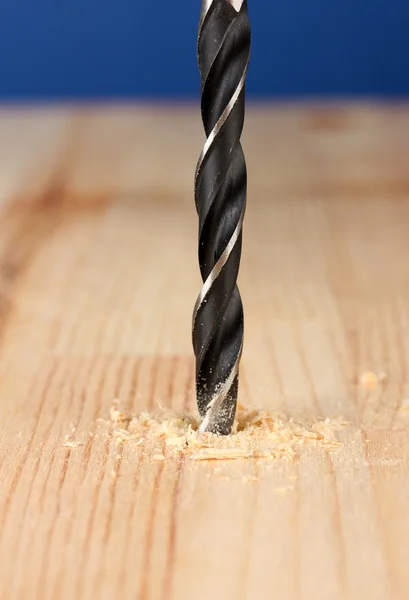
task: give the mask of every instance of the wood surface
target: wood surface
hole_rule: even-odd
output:
[[[344,446],[334,451],[308,447],[295,462],[272,461],[266,469],[250,459],[225,462],[151,461],[128,446],[96,436],[98,418],[107,418],[112,401],[119,398],[126,413],[152,409],[158,405],[194,411],[194,393],[190,319],[200,283],[197,261],[197,223],[192,194],[193,172],[204,139],[196,106],[154,106],[3,108],[0,112],[0,593],[2,600],[26,599],[253,600],[407,600],[409,596],[409,417],[402,406],[409,394],[409,106],[363,105],[258,106],[249,108],[243,140],[248,165],[249,187],[240,283],[246,318],[245,348],[241,372],[241,401],[290,415],[302,413],[305,417],[344,416],[351,424],[341,433]],[[365,370],[380,375],[380,384],[367,390],[358,381]],[[67,438],[85,445],[66,447]]]

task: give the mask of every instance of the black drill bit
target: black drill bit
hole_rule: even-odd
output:
[[[235,417],[238,389],[238,373],[243,344],[244,319],[242,302],[236,282],[240,263],[242,240],[242,225],[245,211],[247,179],[245,160],[240,140],[244,122],[245,104],[245,84],[250,52],[250,28],[246,0],[203,0],[198,39],[198,59],[201,76],[201,109],[206,141],[196,169],[195,199],[199,220],[199,261],[203,285],[193,312],[193,343],[196,360],[196,390],[199,413],[203,419],[200,430],[226,435],[230,433]]]

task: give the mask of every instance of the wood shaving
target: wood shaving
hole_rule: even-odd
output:
[[[299,446],[313,446],[329,449],[339,448],[343,444],[337,439],[336,432],[348,424],[340,417],[300,422],[258,408],[247,408],[239,404],[237,411],[235,425],[231,436],[220,436],[210,433],[198,433],[200,420],[194,415],[163,410],[155,415],[143,412],[134,417],[128,416],[119,411],[116,401],[110,411],[110,421],[99,420],[99,425],[105,428],[104,434],[119,443],[128,443],[135,447],[135,451],[144,455],[152,460],[165,460],[184,456],[193,461],[207,461],[261,459],[273,460],[278,459],[293,461],[299,452]]]
[[[387,379],[387,375],[383,372],[378,374],[369,371],[361,374],[359,382],[360,386],[366,389],[372,389],[376,387]]]

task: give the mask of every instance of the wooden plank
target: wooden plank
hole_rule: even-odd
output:
[[[0,208],[11,198],[25,192],[28,188],[31,193],[36,193],[49,183],[50,178],[58,169],[61,156],[61,145],[68,149],[67,138],[71,135],[73,118],[73,111],[65,108],[48,108],[32,111],[21,108],[6,109],[0,110]]]
[[[409,536],[409,453],[408,438],[409,416],[401,405],[408,396],[409,325],[408,204],[409,107],[373,106],[260,106],[249,109],[244,140],[249,172],[249,193],[240,284],[246,313],[246,341],[241,376],[241,402],[303,419],[343,415],[351,423],[340,432],[343,445],[336,450],[307,446],[293,462],[244,460],[204,462],[180,458],[156,461],[131,445],[103,435],[96,419],[107,418],[114,398],[128,414],[161,406],[194,412],[193,364],[189,318],[200,286],[196,254],[197,221],[192,198],[192,174],[203,139],[195,108],[185,107],[86,107],[78,109],[0,111],[1,157],[8,157],[0,178],[0,459],[0,597],[6,599],[131,598],[154,600],[279,598],[283,600],[406,599],[409,591],[405,544]],[[360,376],[367,370],[381,376],[377,385],[361,385]]]

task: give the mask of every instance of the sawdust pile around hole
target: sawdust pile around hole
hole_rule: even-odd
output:
[[[164,460],[177,457],[182,453],[188,459],[197,461],[210,460],[245,459],[249,458],[294,460],[300,446],[316,446],[332,450],[343,445],[337,438],[336,432],[348,424],[343,418],[339,417],[316,421],[300,422],[260,409],[238,406],[234,429],[231,436],[219,436],[209,433],[198,433],[199,419],[193,415],[164,410],[154,415],[143,412],[136,416],[127,415],[120,411],[118,400],[111,407],[109,420],[99,419],[99,433],[117,441],[135,445],[135,452],[140,452],[154,460]]]

